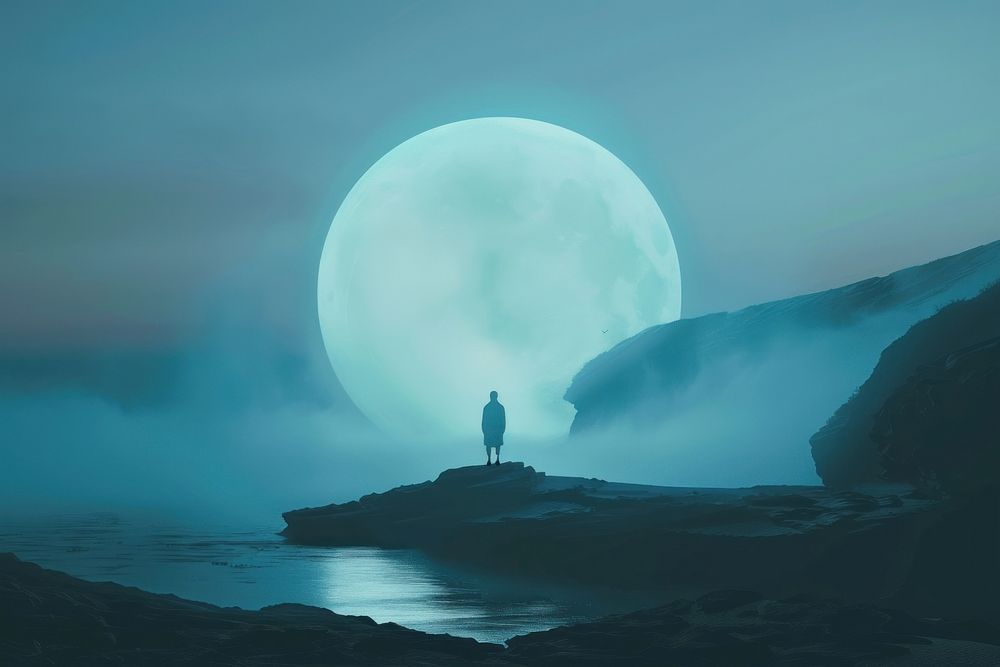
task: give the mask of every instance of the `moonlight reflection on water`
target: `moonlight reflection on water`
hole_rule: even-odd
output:
[[[381,623],[392,622],[423,631],[469,637],[483,641],[502,642],[512,636],[647,606],[655,601],[589,590],[554,587],[445,566],[414,550],[388,550],[365,547],[336,548],[308,547],[286,544],[274,527],[263,529],[184,527],[126,520],[113,514],[50,517],[31,521],[5,521],[0,524],[0,551],[12,551],[20,558],[91,581],[109,581],[218,605],[255,609],[287,601],[328,608],[340,614],[368,616]]]

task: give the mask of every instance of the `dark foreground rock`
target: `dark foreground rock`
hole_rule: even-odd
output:
[[[502,654],[502,648],[468,639],[430,635],[391,624],[377,624],[368,617],[342,616],[324,609],[294,604],[276,605],[257,611],[218,607],[114,584],[87,582],[19,560],[12,554],[0,554],[0,664],[75,665],[111,664],[134,665],[199,665],[222,664],[261,665],[446,665],[487,664],[490,657]]]
[[[862,491],[831,491],[822,487],[759,487],[748,489],[682,489],[610,483],[591,479],[551,477],[518,463],[506,463],[498,467],[470,467],[446,471],[436,480],[363,497],[359,501],[287,512],[284,535],[293,542],[341,546],[356,545],[420,548],[436,557],[528,577],[657,592],[661,597],[696,596],[721,588],[756,590],[774,599],[801,593],[835,596],[855,602],[902,604],[912,613],[961,617],[995,616],[1000,585],[997,508],[996,499],[951,501],[926,498],[909,487],[875,487]]]
[[[901,612],[804,596],[774,602],[750,591],[717,591],[693,601],[679,600],[663,607],[510,639],[508,647],[413,631],[390,623],[378,625],[366,617],[348,617],[313,607],[285,604],[254,611],[218,607],[106,583],[85,582],[0,553],[0,663],[7,665],[178,665],[520,665],[524,666],[585,665],[761,666],[770,665],[995,665],[1000,658],[1000,632],[993,625],[916,619]]]
[[[780,601],[765,600],[750,591],[716,591],[694,601],[680,600],[658,608],[509,639],[510,655],[527,664],[566,665],[619,665],[623,664],[694,665],[705,667],[775,665],[813,666],[950,664],[985,665],[1000,658],[999,636],[997,627],[973,623],[958,624],[940,620],[919,620],[901,612],[868,605],[846,605],[832,599],[800,595]]]

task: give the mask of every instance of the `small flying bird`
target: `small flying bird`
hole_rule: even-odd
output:
[[[602,333],[606,334],[608,331],[608,329],[604,329],[603,331],[602,329]]]

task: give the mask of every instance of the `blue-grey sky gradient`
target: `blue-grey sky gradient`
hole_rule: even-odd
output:
[[[140,354],[172,368],[172,360],[229,325],[287,350],[287,368],[309,367],[322,357],[315,311],[315,279],[324,235],[340,201],[365,169],[393,146],[428,128],[465,118],[493,115],[527,116],[565,126],[602,144],[626,162],[651,190],[671,224],[682,267],[685,317],[823,289],[963,250],[1000,237],[1000,85],[1000,3],[891,1],[643,2],[548,1],[544,2],[5,2],[0,12],[0,356],[7,358]]]

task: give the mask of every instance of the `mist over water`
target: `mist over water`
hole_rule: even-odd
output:
[[[158,513],[194,521],[245,520],[256,524],[279,520],[281,511],[355,499],[366,494],[435,478],[444,469],[486,462],[480,432],[460,438],[407,439],[386,435],[363,421],[336,386],[317,335],[310,346],[261,333],[244,315],[223,310],[180,359],[161,400],[132,404],[96,390],[57,388],[31,392],[6,389],[0,396],[0,420],[4,425],[4,464],[0,469],[0,514],[28,515],[66,510]],[[501,452],[504,460],[519,460],[549,474],[664,485],[737,487],[759,484],[818,484],[807,440],[868,376],[885,346],[944,302],[979,291],[966,287],[844,327],[790,326],[749,356],[719,355],[699,365],[699,373],[677,393],[655,396],[604,428],[569,437],[532,441],[509,436]],[[290,354],[294,344],[305,348],[305,354]],[[508,424],[516,424],[518,413],[509,411]]]
[[[11,446],[0,480],[4,505],[16,511],[152,510],[188,518],[274,519],[285,509],[351,499],[404,482],[417,481],[439,472],[446,459],[441,448],[421,450],[346,424],[344,419],[321,409],[282,408],[216,416],[189,410],[127,412],[103,399],[83,396],[6,400],[0,407],[0,418],[7,425]]]
[[[464,440],[397,440],[322,406],[260,406],[220,412],[183,404],[131,411],[92,394],[8,397],[0,403],[0,417],[7,432],[6,462],[0,474],[0,500],[9,511],[151,510],[197,518],[276,518],[283,510],[351,500],[362,495],[433,478],[444,468],[483,464],[486,456],[478,432]],[[787,345],[764,362],[741,367],[735,362],[711,369],[671,402],[671,416],[655,427],[623,423],[602,432],[546,441],[508,440],[502,451],[504,460],[521,460],[547,473],[643,483],[691,486],[732,486],[817,483],[807,439],[866,377],[881,351],[881,342],[864,326],[848,337],[815,338],[798,346]],[[846,347],[852,354],[839,354],[835,347]]]
[[[471,432],[466,440],[401,440],[320,406],[262,406],[219,413],[188,405],[129,411],[105,399],[81,394],[6,398],[0,406],[10,445],[0,477],[0,500],[9,511],[149,510],[166,512],[190,518],[274,518],[288,509],[350,500],[402,484],[432,479],[443,469],[486,462],[480,434]],[[740,486],[764,483],[816,483],[807,439],[854,389],[877,359],[880,346],[873,344],[855,353],[856,363],[839,365],[840,373],[834,376],[809,361],[828,357],[823,350],[786,348],[771,363],[742,368],[715,368],[711,373],[725,373],[728,380],[706,375],[673,401],[672,416],[656,428],[619,425],[604,432],[544,441],[508,439],[502,450],[503,460],[519,460],[547,473],[643,483],[694,486]],[[800,398],[796,403],[779,408],[788,397]],[[813,346],[832,346],[832,341],[816,341]],[[861,331],[855,343],[866,340]]]
[[[590,475],[594,469],[603,477],[652,484],[687,486],[741,487],[762,484],[818,484],[808,439],[870,374],[884,346],[906,330],[913,315],[895,314],[871,319],[852,328],[802,333],[792,331],[774,341],[766,353],[747,360],[729,356],[704,366],[698,376],[679,393],[648,397],[647,401],[609,425],[574,436],[564,451],[569,457],[571,474]]]

